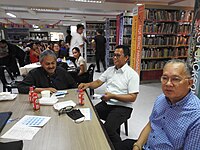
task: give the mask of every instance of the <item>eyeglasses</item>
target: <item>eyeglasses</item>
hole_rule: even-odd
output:
[[[58,113],[59,117],[61,114],[66,114],[67,112],[71,112],[73,110],[73,106],[67,106],[69,107],[65,107],[59,110]]]
[[[190,79],[189,78],[185,78],[175,77],[170,78],[166,76],[161,76],[161,83],[164,84],[166,84],[170,79],[170,82],[174,85],[175,85],[179,84],[182,80],[186,79]]]
[[[119,56],[123,56],[119,54],[115,54],[114,52],[113,58],[116,57],[117,59],[121,57]]]

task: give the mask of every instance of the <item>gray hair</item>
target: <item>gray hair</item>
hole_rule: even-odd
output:
[[[183,60],[179,59],[172,59],[168,61],[167,62],[165,65],[165,66],[170,63],[175,64],[176,63],[180,63],[184,65],[184,68],[186,73],[190,78],[192,75],[192,66],[187,63]]]
[[[54,59],[55,57],[55,61],[57,59],[56,54],[51,50],[45,50],[40,54],[39,59],[39,61],[42,62],[44,58],[44,57],[49,56],[53,57]]]

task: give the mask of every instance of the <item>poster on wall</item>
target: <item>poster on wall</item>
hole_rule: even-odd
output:
[[[141,56],[142,50],[142,46],[143,30],[144,15],[145,9],[144,5],[141,6],[133,8],[133,15],[132,28],[132,32],[131,49],[131,54],[130,65],[139,75],[140,73]]]
[[[196,95],[200,98],[200,1],[198,0],[195,1],[194,12],[194,16],[192,24],[192,28],[190,41],[189,54],[189,61],[192,65],[193,69],[192,74],[193,80],[194,78],[194,83],[192,87],[192,91],[194,91]]]

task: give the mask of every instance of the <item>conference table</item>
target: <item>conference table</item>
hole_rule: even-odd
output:
[[[93,106],[87,93],[85,91],[84,99],[85,97],[85,103],[83,106],[77,105],[76,108],[90,108],[92,117],[91,116],[91,120],[82,122],[80,123],[76,123],[70,118],[65,114],[59,116],[57,111],[51,106],[41,106],[39,111],[34,111],[31,103],[29,102],[27,94],[18,94],[17,98],[13,101],[0,101],[0,112],[11,111],[13,112],[11,118],[21,118],[25,115],[32,115],[47,116],[52,117],[39,131],[30,141],[26,140],[22,142],[24,142],[23,150],[109,150],[113,149],[113,147],[105,132],[104,128],[102,126]],[[59,102],[68,100],[72,100],[76,103],[78,103],[78,96],[77,89],[70,89],[65,97],[59,100]],[[0,135],[2,135],[12,127],[16,122],[11,122],[5,126]],[[10,139],[2,139],[1,137],[0,142],[7,142],[12,140]]]

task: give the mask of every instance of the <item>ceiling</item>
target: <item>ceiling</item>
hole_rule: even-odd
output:
[[[157,5],[172,6],[194,7],[194,0],[136,0],[102,0],[102,3],[95,3],[77,2],[70,0],[14,0],[16,1],[10,0],[0,0],[0,23],[10,23],[22,24],[24,23],[32,25],[32,24],[41,25],[46,25],[44,24],[53,25],[61,25],[65,26],[74,25],[86,21],[103,21],[107,18],[115,18],[117,14],[125,11],[131,11],[138,1],[139,2],[145,4],[153,5]],[[18,17],[14,19],[6,15],[7,11],[14,14]],[[94,1],[98,0],[91,0]]]

